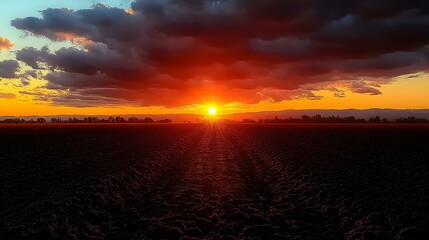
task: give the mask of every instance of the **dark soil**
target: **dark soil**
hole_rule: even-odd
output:
[[[429,239],[429,126],[415,125],[258,124],[204,125],[194,124],[138,125],[129,124],[103,125],[45,125],[0,126],[0,180],[1,185],[0,214],[0,239]]]

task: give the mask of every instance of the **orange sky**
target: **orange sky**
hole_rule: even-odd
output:
[[[31,96],[20,95],[19,91],[23,91],[22,87],[15,87],[11,84],[12,80],[4,80],[0,82],[0,92],[15,94],[15,97],[9,99],[5,98],[0,98],[0,115],[26,116],[33,115],[109,115],[132,114],[205,114],[210,106],[216,106],[219,115],[244,112],[275,111],[293,109],[348,109],[352,108],[357,109],[380,108],[407,109],[429,109],[429,75],[423,75],[417,79],[412,79],[400,78],[395,82],[380,86],[381,95],[370,95],[355,93],[346,90],[345,97],[339,98],[333,96],[332,92],[325,90],[314,92],[319,95],[324,97],[320,100],[297,99],[275,102],[268,100],[253,104],[245,104],[238,102],[233,102],[221,105],[217,104],[215,100],[211,100],[207,98],[206,102],[195,102],[195,105],[173,108],[159,107],[155,106],[151,107],[127,106],[115,107],[81,107],[83,108],[60,106],[53,106],[50,102],[34,101]],[[34,84],[27,87],[29,91],[35,91],[37,84]],[[39,84],[43,82],[39,80]]]

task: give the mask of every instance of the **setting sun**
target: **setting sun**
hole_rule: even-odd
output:
[[[208,113],[211,115],[215,115],[217,111],[215,108],[211,107],[208,109]]]

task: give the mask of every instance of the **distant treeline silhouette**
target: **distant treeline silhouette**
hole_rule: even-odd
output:
[[[304,115],[300,118],[280,118],[276,117],[272,119],[261,119],[257,120],[251,119],[243,119],[241,123],[429,123],[428,119],[422,118],[418,118],[413,116],[409,117],[397,118],[393,120],[389,120],[386,118],[382,118],[379,116],[372,117],[368,119],[362,118],[357,118],[354,116],[343,117],[337,116],[332,116],[324,117],[319,114],[312,116]]]
[[[110,117],[106,119],[100,119],[96,117],[86,117],[82,119],[74,118],[63,119],[61,118],[51,118],[50,121],[52,123],[170,123],[173,121],[170,119],[154,120],[148,117],[142,119],[134,117],[129,117],[131,118],[126,119],[122,117]],[[6,119],[2,121],[0,119],[0,123],[47,123],[48,121],[44,118],[37,118],[36,120],[32,119],[28,120],[16,118],[11,119]]]
[[[397,118],[393,120],[389,120],[386,118],[382,118],[379,116],[372,117],[367,119],[363,118],[357,118],[354,116],[343,117],[337,116],[332,116],[324,117],[319,114],[312,116],[304,115],[300,118],[280,118],[276,117],[271,119],[269,118],[255,120],[248,118],[241,121],[226,119],[217,120],[218,122],[227,123],[429,123],[429,120],[412,116],[408,117]],[[110,117],[106,119],[100,119],[96,117],[86,117],[82,119],[74,118],[63,119],[61,118],[51,118],[49,122],[44,118],[40,118],[27,120],[18,118],[0,120],[0,123],[76,123],[172,123],[171,119],[154,120],[150,117],[142,118],[131,117],[127,119],[119,116],[117,117]],[[196,121],[200,123],[205,121]]]

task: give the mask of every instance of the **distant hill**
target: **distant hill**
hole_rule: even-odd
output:
[[[299,118],[303,115],[313,116],[319,114],[323,117],[334,116],[338,116],[342,117],[353,116],[366,119],[377,116],[391,120],[398,118],[414,116],[415,117],[429,119],[429,109],[406,110],[386,109],[372,109],[358,110],[354,109],[340,110],[331,109],[331,110],[312,109],[310,110],[295,110],[273,111],[250,113],[242,113],[226,115],[219,115],[218,118],[221,119],[242,120],[248,118],[257,120],[259,119],[272,118],[277,117],[282,119],[291,117],[294,118]],[[149,117],[155,120],[170,119],[174,122],[195,122],[199,119],[203,119],[207,117],[203,115],[187,114],[163,114],[159,115],[141,114],[129,114],[127,115],[61,115],[39,116],[0,116],[0,120],[14,118],[18,118],[27,120],[40,118],[44,118],[48,121],[52,118],[59,118],[63,119],[74,118],[82,119],[89,116],[101,119],[105,119],[111,116],[121,116],[126,119],[130,117],[144,118]]]

